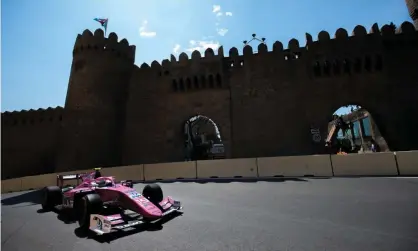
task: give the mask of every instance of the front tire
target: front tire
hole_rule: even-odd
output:
[[[99,195],[97,194],[87,194],[77,201],[77,209],[78,222],[81,229],[85,230],[89,229],[90,223],[90,218],[91,214],[96,214],[100,213],[103,207],[103,203]]]
[[[155,204],[159,204],[163,199],[163,192],[161,188],[158,184],[149,184],[144,187],[142,194],[145,197],[150,201]]]
[[[45,211],[49,211],[53,210],[55,206],[62,204],[62,193],[61,189],[57,186],[49,186],[42,189],[43,197],[42,204],[42,209]]]

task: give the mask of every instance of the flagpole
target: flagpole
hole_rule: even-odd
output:
[[[106,20],[106,24],[104,28],[105,28],[105,38],[107,33],[108,17]]]
[[[93,19],[98,22],[99,22],[104,29],[104,35],[106,38],[107,32],[107,30],[108,18],[104,19],[96,18]]]

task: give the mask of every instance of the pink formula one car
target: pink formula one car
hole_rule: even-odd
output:
[[[44,195],[42,206],[43,210],[48,211],[60,207],[61,209],[70,208],[79,222],[80,228],[87,230],[89,229],[100,235],[128,228],[148,222],[155,222],[161,219],[165,216],[175,213],[182,213],[182,207],[180,202],[175,200],[170,197],[163,198],[163,192],[159,185],[155,184],[146,185],[140,194],[134,189],[131,181],[124,181],[116,183],[114,177],[102,177],[99,169],[94,170],[91,174],[61,175],[57,177],[57,186],[50,186],[43,189]],[[77,179],[77,186],[73,187],[63,187],[63,180]],[[82,180],[79,185],[78,180]]]

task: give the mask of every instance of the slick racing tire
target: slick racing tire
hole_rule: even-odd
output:
[[[49,186],[42,189],[42,197],[43,195],[42,202],[42,208],[44,211],[48,211],[53,210],[54,207],[58,205],[62,204],[62,193],[61,189],[57,186]]]
[[[99,195],[97,194],[88,194],[84,196],[77,202],[77,204],[76,213],[78,217],[78,221],[80,228],[81,229],[86,230],[89,228],[90,224],[90,218],[91,214],[95,214],[100,213],[103,207],[103,203]]]
[[[155,204],[156,204],[160,203],[163,199],[163,192],[161,188],[158,184],[149,184],[145,186],[142,193],[144,197],[145,197],[150,201]]]

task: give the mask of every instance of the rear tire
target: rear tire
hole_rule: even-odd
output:
[[[49,211],[53,210],[55,206],[62,204],[62,193],[61,189],[57,186],[49,186],[42,189],[43,198],[42,201],[42,209],[45,211]]]
[[[90,218],[91,214],[96,214],[100,213],[103,207],[103,203],[99,195],[94,193],[95,194],[87,194],[77,201],[77,205],[76,212],[78,218],[78,222],[81,229],[85,230],[89,229],[90,223]]]
[[[163,192],[161,188],[158,184],[149,184],[144,187],[142,194],[145,197],[150,201],[155,204],[159,204],[163,199]]]

